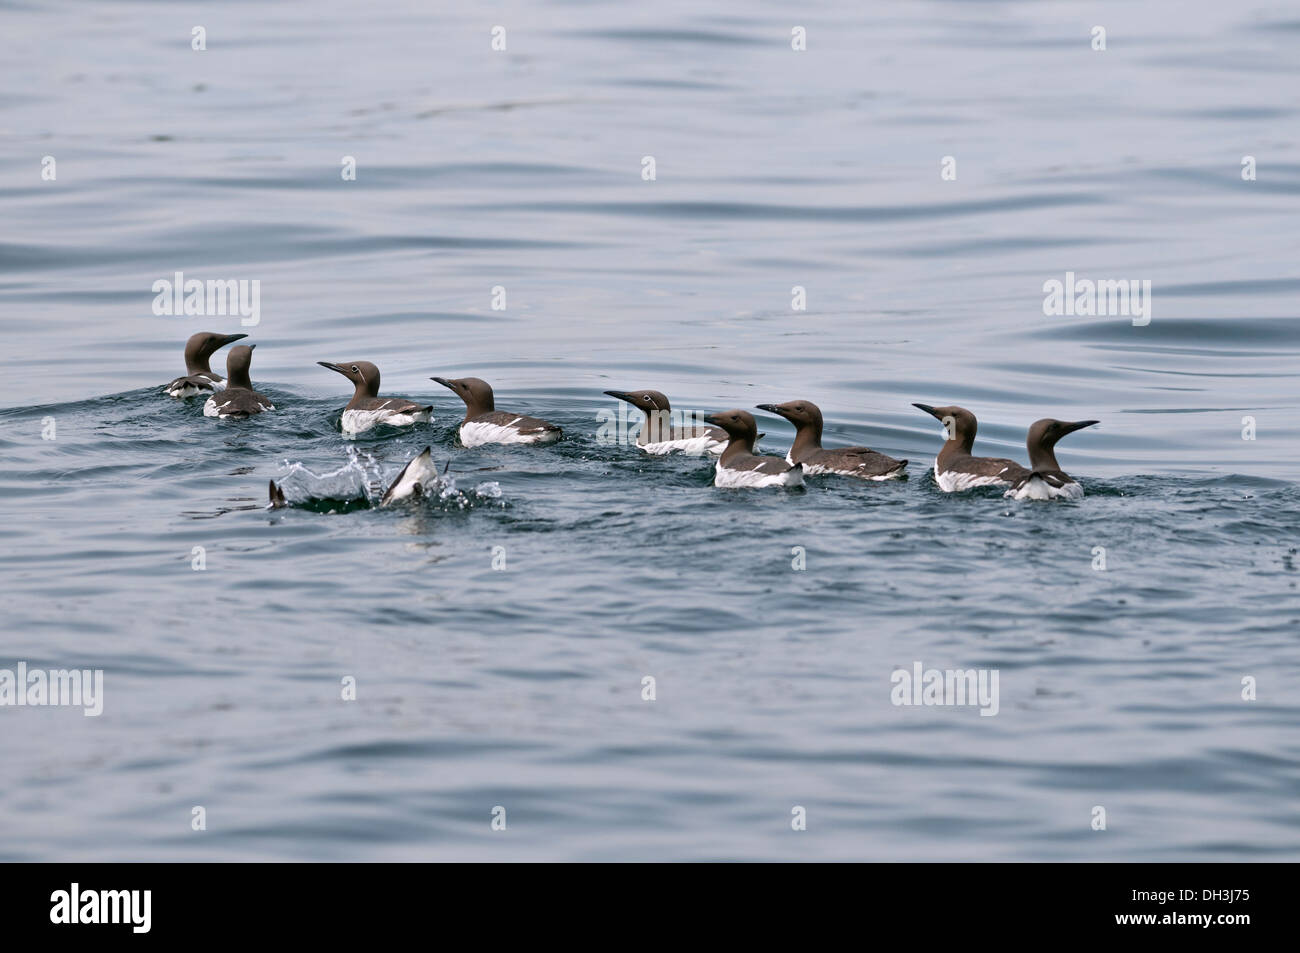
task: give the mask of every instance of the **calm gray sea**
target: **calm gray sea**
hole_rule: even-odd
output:
[[[1300,860],[1299,326],[1300,10],[1287,2],[575,2],[171,3],[0,0],[0,580],[0,669],[102,669],[103,714],[72,707],[0,707],[0,860]],[[880,485],[821,478],[795,491],[719,491],[708,460],[652,457],[598,436],[610,389],[656,388],[696,412],[805,398],[823,407],[829,444],[865,444],[912,461],[908,480]],[[1079,504],[1017,504],[989,491],[945,496],[929,473],[942,431],[911,402],[967,406],[982,421],[977,449],[1023,460],[1025,427],[1039,417],[1102,421],[1060,443],[1060,463],[1088,487]],[[278,409],[250,422],[216,421],[161,393],[194,330],[250,333],[254,380]],[[567,434],[554,448],[459,447],[459,403],[429,376],[487,378],[503,407],[553,419]],[[442,501],[382,510],[340,500],[266,512],[267,479],[286,479],[297,500],[380,484],[426,444],[464,492]],[[337,422],[350,385],[314,362],[365,360],[382,368],[385,392],[435,404],[434,423],[344,441]],[[997,672],[999,707],[893,705],[893,672],[916,667]],[[155,281],[184,278],[260,282],[258,318],[155,314]],[[1151,281],[1149,324],[1122,315],[1044,314],[1045,282],[1075,280]],[[791,427],[758,411],[768,452],[784,454]]]

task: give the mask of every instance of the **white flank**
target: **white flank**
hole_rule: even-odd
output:
[[[844,469],[828,467],[810,463],[805,463],[803,468],[806,476],[814,476],[828,473],[863,478],[861,472],[855,469]],[[881,475],[873,475],[865,478],[875,481],[881,481],[902,478],[905,468],[900,467]],[[785,459],[787,463],[794,464],[788,451]]]
[[[206,401],[204,407],[204,416],[209,417],[228,418],[235,415],[230,413],[226,413],[225,409],[229,402],[229,398],[220,398],[213,396]],[[268,401],[266,404],[261,403],[257,404],[262,412],[274,410],[274,406]]]
[[[720,455],[727,445],[727,440],[719,440],[705,433],[705,435],[683,439],[663,441],[638,445],[644,452],[655,455],[662,455],[678,452],[688,455],[701,455],[705,453]]]
[[[174,398],[182,399],[205,394],[212,394],[226,389],[226,380],[208,381],[208,386],[202,387],[192,383],[186,383],[180,386],[167,389],[165,393]]]
[[[1072,481],[1061,487],[1056,487],[1043,480],[1039,476],[1035,475],[1029,478],[1024,485],[1017,489],[1009,489],[1003,496],[1018,500],[1037,500],[1046,501],[1060,499],[1078,500],[1084,497],[1083,487],[1079,483]]]
[[[343,433],[347,435],[362,433],[381,423],[392,426],[403,426],[419,422],[428,422],[432,420],[431,412],[424,410],[412,412],[400,412],[381,407],[374,410],[345,410],[342,415],[341,426]]]
[[[715,486],[733,488],[745,487],[790,486],[799,486],[803,484],[803,468],[789,470],[776,474],[766,473],[756,470],[735,470],[726,468],[719,462],[715,468]]]
[[[959,471],[946,471],[940,472],[936,460],[935,469],[935,477],[940,489],[946,492],[957,492],[984,486],[1005,486],[1010,482],[1000,476],[986,476],[967,473]],[[1005,472],[1005,467],[1001,472]]]
[[[459,437],[464,447],[474,447],[492,443],[505,444],[534,444],[554,442],[560,438],[560,432],[555,430],[528,434],[523,433],[509,425],[501,425],[482,422],[468,422],[459,427]],[[522,419],[518,417],[512,423]]]

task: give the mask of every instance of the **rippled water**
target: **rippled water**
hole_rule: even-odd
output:
[[[1296,859],[1300,650],[1296,245],[1300,23],[1289,4],[833,3],[795,14],[786,4],[499,4],[491,10],[331,1],[312,5],[233,3],[196,13],[151,3],[0,3],[8,43],[0,64],[0,435],[6,617],[0,667],[104,669],[104,715],[54,708],[0,708],[0,859]],[[829,444],[863,443],[912,461],[909,480],[872,486],[822,479],[789,493],[715,490],[707,461],[651,458],[597,437],[607,389],[665,390],[680,408],[704,411],[805,397],[823,406]],[[910,403],[961,404],[978,414],[983,452],[1024,459],[1024,428],[1039,416],[1103,421],[1061,443],[1059,459],[1089,490],[1079,505],[1012,504],[990,491],[944,496],[928,474],[940,429]],[[249,422],[215,421],[161,394],[190,332],[208,329],[251,333],[254,380],[279,410]],[[355,502],[265,510],[267,479],[355,467],[379,485],[426,444],[464,495],[383,510]],[[501,406],[551,418],[567,436],[554,448],[457,447],[455,400],[429,376],[488,378]],[[349,385],[314,362],[363,359],[382,367],[386,392],[434,403],[433,424],[344,441],[336,423]],[[188,277],[261,281],[261,320],[154,316],[152,284],[180,270]],[[999,671],[1000,711],[891,705],[891,672],[923,666]],[[1043,316],[1043,283],[1066,275],[1152,281],[1154,318]],[[767,451],[784,453],[791,428],[760,413]],[[808,50],[791,50],[792,26],[807,27]],[[1107,50],[1090,48],[1093,24],[1106,25]],[[206,27],[207,50],[190,49],[192,26]],[[793,806],[807,809],[807,831],[791,831]],[[493,25],[506,27],[507,50],[491,50]]]

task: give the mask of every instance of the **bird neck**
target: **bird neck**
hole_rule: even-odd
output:
[[[821,449],[822,426],[820,421],[810,421],[797,425],[796,435],[790,450],[790,459],[797,462],[805,455]]]

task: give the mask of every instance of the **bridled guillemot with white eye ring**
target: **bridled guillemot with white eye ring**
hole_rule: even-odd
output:
[[[222,347],[246,337],[243,333],[227,335],[210,332],[199,332],[190,336],[186,343],[184,354],[186,375],[170,382],[164,389],[168,396],[179,399],[222,391],[226,386],[226,380],[211,370],[209,362],[212,355]]]
[[[337,364],[321,361],[319,365],[341,374],[354,383],[354,394],[342,413],[341,427],[344,434],[350,436],[366,431],[381,423],[393,426],[402,426],[431,421],[432,405],[421,405],[403,398],[380,398],[378,394],[380,383],[380,372],[374,364],[365,361],[347,362]]]
[[[645,418],[636,440],[637,447],[653,456],[678,452],[691,455],[707,453],[716,455],[722,453],[728,443],[728,435],[722,428],[711,426],[672,426],[670,422],[671,407],[668,398],[660,392],[653,390],[639,390],[630,392],[608,391],[604,393],[638,408],[645,413]]]
[[[734,487],[799,486],[803,484],[803,465],[798,463],[791,465],[780,458],[754,455],[753,450],[758,430],[753,416],[746,411],[734,409],[705,416],[705,421],[721,428],[728,433],[729,442],[716,463],[714,485],[721,487]]]
[[[465,402],[466,414],[457,431],[463,446],[472,447],[493,443],[510,444],[548,444],[561,440],[562,432],[558,426],[537,418],[496,410],[492,388],[479,378],[447,379],[434,377],[430,378],[456,393]]]
[[[795,425],[797,434],[785,460],[790,463],[802,463],[807,476],[830,473],[877,481],[900,478],[908,461],[896,459],[865,447],[822,448],[823,417],[818,406],[808,401],[791,401],[780,405],[769,404],[757,405],[757,409],[765,410],[783,417]]]

